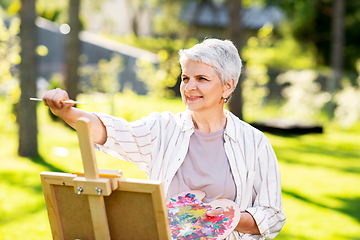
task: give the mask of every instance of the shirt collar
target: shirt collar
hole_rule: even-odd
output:
[[[237,136],[236,127],[235,116],[229,111],[228,110],[224,110],[227,117],[227,122],[224,134],[228,136],[234,141],[236,141],[236,134]]]
[[[185,110],[187,111],[182,112],[181,118],[182,122],[181,120],[182,128],[181,126],[182,131],[185,131],[194,129],[194,125],[192,120],[191,111],[189,110]]]

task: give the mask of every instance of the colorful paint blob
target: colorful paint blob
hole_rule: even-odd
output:
[[[170,229],[171,233],[173,239],[185,240],[190,239],[208,240],[213,239],[223,239],[234,229],[240,219],[239,215],[235,210],[231,200],[224,199],[216,200],[210,204],[206,204],[199,200],[196,195],[190,192],[179,194],[177,197],[171,198],[167,205]],[[213,205],[217,200],[216,206],[223,205],[224,213],[213,217],[206,215],[206,210],[213,207]]]

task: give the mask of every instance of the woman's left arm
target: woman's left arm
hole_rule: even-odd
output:
[[[241,212],[241,215],[240,220],[236,228],[234,229],[240,232],[245,233],[256,235],[259,235],[260,233],[259,229],[254,219],[250,213],[246,212]]]
[[[241,212],[241,215],[240,220],[236,228],[234,229],[240,232],[245,233],[258,235],[261,233],[260,232],[254,219],[248,212]],[[206,212],[207,215],[210,216],[216,216],[224,213],[224,209],[220,208],[216,208],[218,209],[213,209]]]
[[[254,156],[254,158],[248,157],[246,164],[255,175],[254,182],[250,187],[250,191],[247,193],[252,195],[250,196],[243,196],[242,200],[251,198],[251,201],[244,203],[244,212],[242,212],[240,220],[234,232],[238,239],[245,234],[250,236],[254,234],[254,239],[274,238],[280,231],[285,223],[286,218],[282,210],[281,181],[279,168],[277,159],[273,149],[268,139],[262,134],[258,141],[252,146],[256,146],[254,150],[255,155],[248,154],[248,156]],[[206,214],[210,216],[221,214],[221,213],[211,211]]]
[[[245,210],[251,217],[245,215],[244,224],[240,221],[237,228],[241,232],[253,234],[261,234],[263,239],[266,238],[274,238],[280,231],[285,223],[285,215],[282,210],[281,182],[280,177],[280,173],[277,158],[271,145],[266,137],[266,140],[259,150],[259,152],[255,171],[257,175],[255,179],[253,191],[253,200],[251,205]],[[254,221],[257,227],[258,233],[255,233],[256,229],[252,224]],[[246,228],[252,231],[246,232]]]

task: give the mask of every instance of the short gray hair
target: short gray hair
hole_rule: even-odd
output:
[[[234,45],[230,40],[211,39],[207,39],[200,43],[188,49],[181,49],[179,52],[179,61],[181,65],[187,59],[195,61],[204,63],[214,68],[222,83],[223,84],[229,83],[233,77],[235,81],[234,90],[238,82],[241,72],[242,63],[237,49]]]

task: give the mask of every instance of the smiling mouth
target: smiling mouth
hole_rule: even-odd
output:
[[[188,96],[187,98],[189,101],[193,101],[203,98],[202,96],[190,96],[192,97]]]

